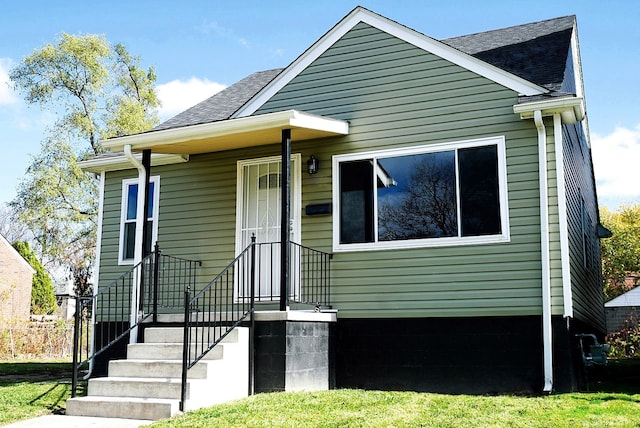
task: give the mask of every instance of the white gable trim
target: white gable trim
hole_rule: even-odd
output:
[[[37,273],[36,272],[35,270],[9,242],[4,236],[0,234],[0,242],[1,242],[8,248],[10,252],[12,252],[19,261],[26,268],[33,274]]]
[[[473,57],[434,39],[382,16],[361,7],[357,7],[294,61],[280,74],[231,117],[235,118],[249,116],[255,112],[280,90],[361,21],[424,50],[478,74],[517,92],[521,95],[529,96],[547,93],[546,89],[492,65]]]

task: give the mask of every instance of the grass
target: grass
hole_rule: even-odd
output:
[[[593,393],[558,394],[549,396],[513,396],[509,395],[487,396],[452,395],[406,392],[339,390],[321,392],[260,394],[249,398],[188,413],[178,417],[153,423],[152,428],[195,427],[390,427],[543,427],[640,427],[640,361],[612,361],[605,371],[594,373],[590,382]],[[0,425],[36,416],[62,412],[70,392],[70,363],[60,362],[43,363],[33,362],[0,362]]]
[[[0,425],[38,416],[58,413],[62,413],[71,392],[70,377],[71,364],[67,362],[0,362]]]
[[[583,393],[533,397],[515,396],[487,396],[449,395],[408,392],[393,392],[350,390],[335,390],[326,392],[261,394],[235,402],[187,413],[182,416],[154,423],[151,428],[186,427],[298,427],[302,426],[317,427],[520,427],[640,427],[640,395],[601,393]]]

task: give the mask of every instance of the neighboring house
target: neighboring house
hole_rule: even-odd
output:
[[[458,392],[544,391],[576,389],[580,373],[576,333],[605,333],[598,230],[599,223],[575,16],[570,16],[439,41],[363,8],[356,8],[285,68],[257,72],[148,132],[103,141],[109,153],[81,163],[84,169],[101,175],[98,286],[104,288],[141,259],[143,221],[147,221],[147,250],[156,240],[164,253],[201,261],[198,287],[202,287],[242,252],[254,234],[258,243],[289,240],[331,254],[330,308],[335,313],[327,349],[332,387]],[[296,311],[280,287],[295,292],[297,258],[276,252],[261,266],[258,310]],[[264,370],[276,379],[278,369],[256,361],[256,377]],[[138,192],[147,173],[150,191]],[[257,356],[265,342],[256,334]],[[147,216],[142,208],[148,194]]]
[[[0,236],[0,320],[29,319],[30,311],[32,283],[33,274],[36,272],[29,264],[13,247],[1,234]]]
[[[605,303],[605,308],[607,329],[607,333],[614,333],[619,331],[624,328],[626,321],[638,323],[640,319],[640,287],[636,287],[625,293]],[[631,277],[626,280],[633,285],[638,279],[634,277]]]

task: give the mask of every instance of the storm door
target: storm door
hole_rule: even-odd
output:
[[[258,262],[256,267],[256,297],[260,300],[278,300],[280,296],[280,260],[281,200],[281,181],[282,175],[280,156],[238,162],[238,189],[236,254],[238,254],[250,244],[252,235],[256,236]],[[293,242],[299,242],[300,218],[300,154],[292,155],[291,172],[291,206],[290,237]],[[292,255],[292,279],[291,285],[295,294],[298,281],[293,281],[297,276],[297,262]],[[246,283],[240,291],[240,296],[249,295]]]

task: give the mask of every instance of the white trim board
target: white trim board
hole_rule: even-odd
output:
[[[538,95],[549,92],[544,88],[447,45],[441,42],[364,8],[358,6],[295,60],[271,82],[231,117],[236,118],[252,115],[273,96],[305,69],[349,31],[361,22],[370,25],[426,51],[467,69],[526,96]]]

